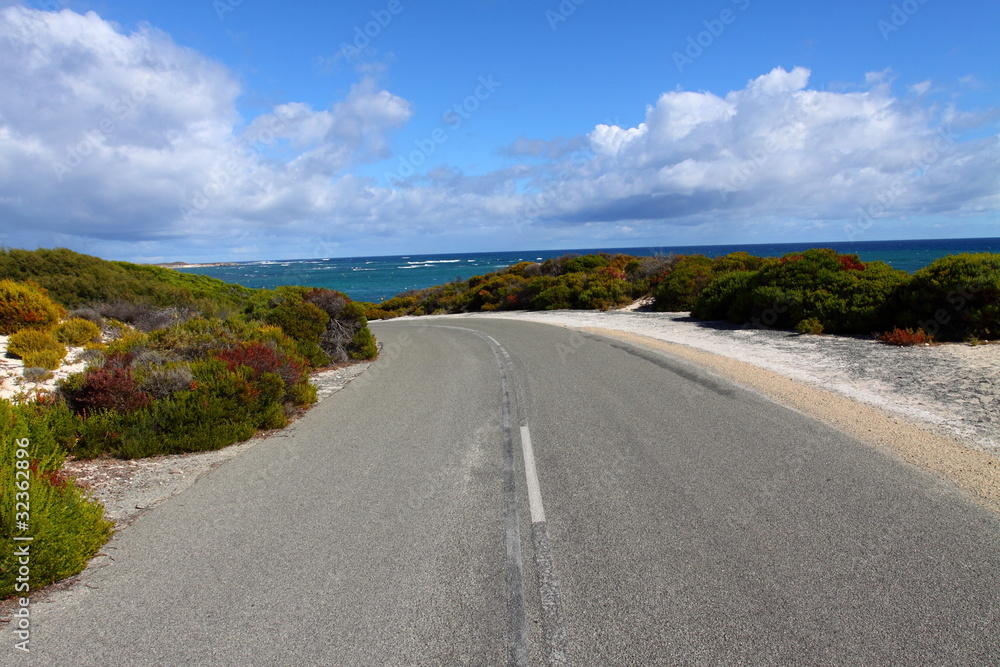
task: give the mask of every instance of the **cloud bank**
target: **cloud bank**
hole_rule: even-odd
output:
[[[239,114],[240,83],[229,69],[146,25],[127,35],[94,13],[44,12],[13,6],[0,9],[0,89],[0,242],[13,246],[111,247],[120,255],[177,258],[179,247],[217,258],[325,255],[407,247],[449,235],[476,249],[476,240],[520,237],[512,246],[539,247],[558,239],[580,238],[579,247],[603,238],[623,239],[666,235],[671,228],[739,229],[768,219],[786,227],[826,224],[847,234],[867,231],[874,220],[926,216],[996,216],[1000,203],[998,136],[984,132],[996,114],[971,115],[924,101],[930,80],[897,97],[886,75],[870,75],[865,88],[848,93],[809,89],[810,70],[777,68],[728,93],[668,91],[646,109],[644,121],[633,128],[600,124],[583,137],[520,138],[496,150],[511,165],[487,174],[466,174],[451,165],[430,164],[406,182],[389,184],[361,174],[364,166],[397,160],[393,137],[415,114],[410,102],[382,88],[373,76],[363,76],[344,97],[319,110],[291,100],[254,119]],[[979,138],[959,138],[976,129]]]

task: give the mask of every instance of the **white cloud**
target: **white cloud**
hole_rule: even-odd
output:
[[[807,68],[776,69],[729,93],[682,91],[665,92],[634,127],[603,123],[584,136],[517,140],[497,152],[516,162],[506,169],[475,176],[428,159],[424,170],[393,189],[361,176],[364,164],[395,161],[392,134],[414,115],[410,102],[378,86],[376,73],[365,74],[344,97],[318,109],[293,99],[257,118],[243,119],[236,109],[242,89],[230,70],[148,25],[126,35],[94,13],[46,12],[7,6],[0,15],[0,242],[15,246],[64,245],[104,255],[188,258],[185,248],[209,258],[326,255],[434,244],[466,239],[470,248],[497,239],[522,247],[663,234],[664,226],[714,225],[714,229],[758,227],[766,221],[812,229],[855,218],[860,210],[877,204],[877,217],[995,215],[1000,208],[1000,153],[995,135],[982,138],[997,117],[995,110],[969,112],[920,105],[925,84],[917,84],[905,101],[893,96],[889,72],[866,74],[867,89],[843,93],[811,89]],[[980,138],[965,140],[938,131],[947,123]],[[508,241],[519,230],[523,240]]]
[[[632,128],[598,125],[589,135],[594,158],[569,166],[547,189],[549,204],[526,216],[540,220],[622,222],[633,221],[694,220],[715,217],[781,216],[808,219],[846,220],[856,217],[860,209],[879,201],[878,215],[913,215],[935,211],[958,215],[1000,208],[996,175],[1000,162],[995,139],[963,143],[939,125],[942,121],[970,119],[949,109],[937,116],[931,110],[905,105],[893,96],[882,75],[867,75],[873,87],[865,92],[835,93],[808,89],[809,71],[801,67],[788,71],[779,68],[722,97],[706,92],[669,92],[647,109],[645,121]]]
[[[230,227],[247,222],[267,226],[274,220],[327,214],[339,204],[329,180],[353,165],[389,156],[389,134],[410,119],[410,105],[366,78],[354,85],[345,98],[327,109],[315,110],[297,101],[281,105],[243,127],[235,105],[241,90],[234,76],[221,64],[174,43],[169,36],[147,25],[126,35],[94,13],[42,12],[20,7],[0,9],[0,52],[4,53],[0,77],[0,138],[0,213],[7,236],[28,224],[39,244],[58,234],[121,240],[165,239],[227,234]],[[289,148],[277,158],[268,153],[284,140]]]

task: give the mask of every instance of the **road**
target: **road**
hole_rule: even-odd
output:
[[[616,665],[997,665],[1000,658],[1000,521],[946,484],[837,432],[679,360],[612,340],[528,322],[434,318],[372,324],[384,354],[365,374],[280,434],[213,470],[190,488],[140,517],[108,545],[103,566],[90,569],[74,587],[33,604],[31,665],[475,665],[533,664]],[[3,664],[24,664],[12,650],[3,651]]]

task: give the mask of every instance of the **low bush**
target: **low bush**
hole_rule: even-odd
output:
[[[85,415],[98,410],[113,410],[123,414],[133,412],[149,405],[152,401],[152,397],[142,389],[132,374],[131,364],[134,356],[127,353],[114,353],[109,355],[102,366],[92,367],[86,371],[81,387],[69,397],[78,412]]]
[[[163,399],[179,391],[190,389],[194,379],[188,363],[167,363],[160,365],[153,365],[142,369],[137,378],[140,389],[154,399]]]
[[[61,365],[66,353],[58,350],[50,349],[44,349],[24,354],[23,360],[26,367],[34,367],[51,371],[58,369]]]
[[[814,320],[828,333],[867,333],[884,329],[892,324],[892,294],[910,279],[907,273],[893,269],[882,262],[861,263],[855,255],[841,255],[830,249],[814,249],[799,253],[791,253],[777,260],[765,261],[758,270],[746,271],[740,270],[722,275],[705,288],[692,310],[693,316],[704,319],[726,319],[737,324],[756,323],[775,328],[792,329],[800,322]]]
[[[0,283],[0,335],[9,335],[23,329],[35,329],[48,330],[55,326],[66,314],[65,309],[49,297],[47,291],[32,282],[18,282],[4,278]]]
[[[714,260],[701,255],[680,256],[673,265],[653,289],[654,309],[660,311],[690,311],[695,305],[697,299],[710,282],[713,276]]]
[[[99,326],[93,322],[80,318],[70,318],[57,325],[54,330],[54,335],[57,340],[63,343],[73,346],[81,346],[88,342],[99,340],[101,331]]]
[[[959,341],[971,338],[990,340],[1000,338],[1000,254],[994,253],[966,254],[942,257],[915,273],[905,285],[900,285],[892,299],[897,312],[895,318],[899,325],[905,327],[920,327],[941,340]]]
[[[128,324],[136,330],[147,333],[155,330],[164,328],[200,316],[198,310],[190,307],[186,308],[172,307],[156,307],[140,303],[117,302],[110,304],[101,304],[96,307],[104,318],[111,319]]]
[[[922,329],[902,329],[897,327],[892,330],[882,333],[876,336],[877,340],[884,343],[899,346],[907,346],[928,345],[934,342],[933,337],[929,335]]]
[[[100,329],[104,328],[105,323],[104,319],[101,315],[95,308],[87,307],[81,307],[70,311],[69,316],[71,318],[81,319],[92,322]]]
[[[800,321],[795,327],[795,331],[801,334],[819,335],[823,333],[823,324],[818,318],[812,317]]]
[[[368,328],[365,327],[358,330],[355,334],[351,342],[349,354],[351,359],[360,360],[370,360],[376,358],[378,354],[378,350],[376,340],[374,336]]]
[[[65,357],[67,350],[50,332],[34,329],[23,329],[11,335],[8,341],[7,353],[24,359],[26,365],[34,366],[39,365],[43,367],[53,369],[58,367],[60,361]],[[33,362],[43,360],[46,364],[38,364]],[[55,365],[51,366],[53,358]]]
[[[22,372],[22,375],[26,381],[36,383],[44,382],[52,378],[54,375],[51,371],[55,369],[50,369],[44,366],[25,366]]]
[[[112,534],[112,524],[104,519],[102,506],[89,500],[75,484],[61,473],[67,443],[59,439],[65,436],[67,422],[74,435],[76,429],[66,408],[49,406],[43,410],[37,406],[16,406],[5,400],[0,400],[0,487],[0,597],[23,594],[29,590],[18,585],[27,583],[33,591],[53,582],[79,572]],[[17,582],[18,560],[15,549],[23,544],[12,540],[15,536],[27,534],[18,525],[18,496],[25,481],[30,484],[30,516],[28,530],[33,539],[30,544],[30,578],[28,582]],[[26,448],[17,447],[19,441],[29,443]]]

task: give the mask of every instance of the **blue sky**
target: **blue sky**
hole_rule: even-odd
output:
[[[1000,12],[997,3],[931,0],[774,3],[761,0],[722,0],[679,3],[583,0],[537,2],[388,0],[343,3],[242,0],[0,2],[0,243],[13,247],[64,246],[103,257],[141,261],[195,261],[589,247],[998,236],[1000,231],[1000,55],[995,34]]]

